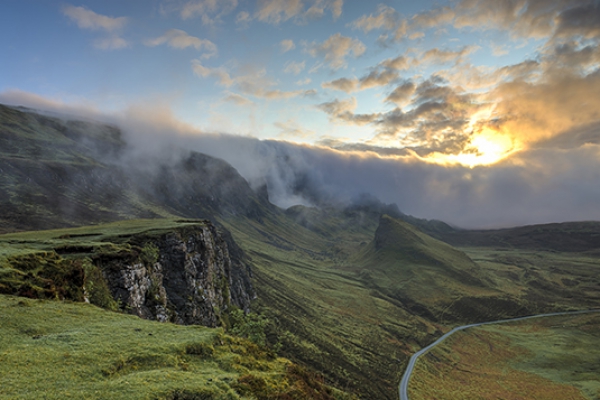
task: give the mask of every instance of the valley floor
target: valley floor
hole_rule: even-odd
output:
[[[489,325],[458,332],[419,359],[409,385],[410,400],[447,399],[562,399],[596,399],[600,397],[600,326],[600,314],[584,314],[575,316],[560,316],[529,320],[501,325]]]

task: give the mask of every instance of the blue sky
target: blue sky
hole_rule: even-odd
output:
[[[599,169],[600,77],[600,2],[596,0],[514,0],[390,1],[372,2],[353,0],[87,0],[83,1],[3,0],[0,4],[0,102],[97,115],[134,115],[198,134],[221,133],[307,145],[337,154],[388,161],[402,169],[408,165],[457,171],[456,180],[463,182],[466,176],[508,175],[502,182],[524,181],[518,188],[543,186],[535,196],[576,185],[583,197],[568,204],[570,208],[600,197],[594,188],[600,185],[597,174],[572,174]],[[484,185],[472,183],[472,195],[478,195]],[[548,215],[567,205],[557,201]],[[472,179],[499,190],[489,181]],[[576,215],[580,219],[593,214],[587,211]],[[447,190],[436,184],[441,197]],[[435,217],[433,210],[417,210]]]
[[[493,68],[518,62],[534,53],[536,41],[522,38],[507,42],[508,33],[500,30],[482,31],[476,28],[455,29],[452,25],[413,27],[397,40],[392,39],[397,24],[435,9],[432,2],[389,2],[380,4],[360,1],[210,1],[101,1],[69,2],[7,0],[2,3],[1,43],[5,55],[0,80],[0,90],[18,89],[69,102],[87,101],[102,110],[114,111],[135,103],[158,102],[171,108],[178,118],[207,131],[222,131],[264,138],[284,138],[289,140],[316,143],[325,138],[363,142],[372,138],[376,131],[372,126],[336,123],[317,106],[330,101],[356,99],[354,113],[361,114],[391,111],[396,105],[382,101],[397,83],[411,78],[420,83],[455,61],[454,54],[468,47],[468,54],[460,61]],[[399,71],[394,76],[368,89],[346,93],[324,85],[339,78],[360,79],[376,69],[379,63],[403,55],[417,59],[429,49],[449,52],[447,63],[428,63]],[[378,23],[386,14],[396,21]],[[503,49],[504,54],[494,55],[493,48]]]

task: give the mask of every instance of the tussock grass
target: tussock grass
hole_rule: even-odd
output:
[[[36,300],[0,295],[0,399],[31,398],[62,399],[68,398],[103,399],[295,399],[350,399],[346,395],[328,386],[317,375],[298,377],[298,368],[285,359],[278,358],[247,340],[226,335],[222,330],[193,326],[181,326],[144,320],[139,318],[107,311],[87,304]],[[260,388],[242,387],[248,376],[261,383]],[[314,397],[308,390],[319,386],[320,392],[329,393],[329,397]]]

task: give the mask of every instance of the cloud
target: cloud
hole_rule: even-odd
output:
[[[329,82],[325,82],[321,84],[322,87],[328,89],[332,89],[347,92],[345,93],[350,93],[357,90],[359,86],[359,80],[355,78],[340,78]]]
[[[295,119],[289,119],[283,122],[275,122],[273,125],[281,131],[278,135],[278,138],[285,139],[306,139],[315,136],[317,132],[303,128]]]
[[[289,39],[285,39],[287,40],[282,40],[280,43],[280,45],[282,53],[284,53],[294,49],[296,47],[293,40]]]
[[[360,89],[366,89],[381,86],[385,86],[397,80],[399,76],[397,72],[393,70],[386,69],[382,71],[374,70],[365,76],[360,79]]]
[[[561,36],[568,36],[577,35],[586,38],[595,38],[600,37],[600,3],[596,2],[590,2],[590,3],[577,6],[563,10],[556,18],[557,22],[556,35]]]
[[[16,89],[11,89],[0,92],[0,104],[5,104],[30,108],[42,112],[48,112],[61,113],[64,115],[77,116],[99,120],[102,120],[103,115],[97,107],[84,99],[78,98],[71,101],[66,101],[62,99],[45,97],[37,94]]]
[[[317,108],[328,114],[331,121],[335,123],[340,122],[346,124],[361,126],[369,124],[377,120],[380,114],[355,114],[354,111],[357,107],[357,101],[355,97],[344,100],[340,100],[336,99],[332,101],[319,104]]]
[[[396,70],[406,70],[410,68],[412,63],[410,59],[402,55],[401,55],[393,59],[387,59],[381,62],[379,65],[386,68]]]
[[[307,51],[312,57],[322,56],[325,60],[334,69],[338,69],[343,67],[347,64],[345,59],[351,52],[356,59],[366,51],[366,46],[359,40],[343,36],[339,33],[336,33],[320,44],[314,43],[308,47]]]
[[[331,6],[333,18],[335,20],[339,18],[341,16],[344,0],[334,0],[331,2]]]
[[[105,38],[98,39],[94,41],[94,47],[104,50],[109,50],[122,49],[130,46],[126,40],[115,35],[110,36]]]
[[[385,47],[388,41],[398,41],[408,37],[413,39],[421,37],[430,29],[440,30],[447,26],[459,29],[470,28],[483,31],[496,30],[510,33],[512,39],[526,39],[530,38],[543,39],[554,34],[559,37],[578,35],[587,38],[597,38],[600,34],[600,5],[594,0],[578,0],[574,1],[554,0],[524,0],[508,1],[486,0],[460,0],[451,7],[445,6],[436,7],[416,14],[409,18],[402,18],[394,8],[386,5],[379,5],[376,14],[364,15],[348,25],[367,33],[374,30],[388,32],[380,37],[380,41]]]
[[[495,100],[496,104],[494,110],[497,117],[499,127],[505,134],[530,147],[537,142],[548,139],[581,126],[587,125],[600,121],[600,99],[597,95],[600,89],[600,73],[596,72],[585,76],[564,74],[556,76],[551,75],[551,79],[535,84],[519,81],[503,83],[489,93],[488,98]]]
[[[257,0],[257,10],[254,17],[259,21],[277,25],[292,19],[296,24],[305,25],[308,21],[322,18],[328,9],[331,13],[334,21],[341,17],[344,0],[315,0],[309,1],[309,7],[305,10],[303,0]]]
[[[387,96],[386,101],[389,102],[394,103],[398,106],[401,107],[409,104],[410,100],[416,89],[416,85],[412,81],[408,81],[403,83],[399,85]]]
[[[509,51],[507,47],[502,45],[498,46],[500,45],[491,44],[492,50],[492,54],[497,57],[509,54]]]
[[[286,63],[284,70],[285,73],[290,73],[296,75],[300,74],[304,69],[305,67],[305,61],[300,62],[296,62],[293,61]]]
[[[235,79],[236,87],[243,93],[255,97],[270,100],[279,100],[288,99],[300,96],[304,94],[305,90],[283,91],[279,89],[275,89],[276,83],[267,74],[266,69],[262,68],[257,69],[251,66],[249,66],[244,69],[243,74],[238,75]]]
[[[556,10],[562,8],[567,3],[560,0],[547,0],[543,1],[537,0],[513,1],[500,2],[489,0],[462,0],[457,5],[455,11],[456,16],[452,23],[457,28],[471,27],[480,30],[502,30],[509,31],[513,37],[545,37],[551,33]]]
[[[307,85],[311,83],[313,81],[309,78],[304,78],[306,79],[300,80],[295,82],[296,85],[301,86]]]
[[[249,23],[252,19],[250,15],[247,11],[242,11],[238,13],[235,20],[236,24],[245,24]]]
[[[427,63],[436,64],[442,64],[451,63],[458,64],[462,62],[466,56],[478,50],[480,46],[464,46],[463,48],[457,51],[445,50],[436,48],[428,50],[420,57],[419,62],[421,64]]]
[[[348,201],[366,192],[386,203],[396,203],[402,212],[424,218],[436,218],[462,227],[479,228],[503,227],[528,224],[580,220],[600,220],[600,144],[600,124],[563,131],[560,138],[539,143],[537,147],[522,151],[494,166],[469,168],[459,165],[438,165],[428,161],[412,151],[391,149],[366,143],[328,143],[337,149],[293,144],[281,141],[266,141],[226,134],[210,134],[177,120],[166,104],[139,104],[109,115],[97,113],[94,107],[81,106],[80,101],[66,102],[20,91],[0,92],[0,102],[42,108],[74,118],[82,115],[101,121],[108,121],[123,128],[123,137],[130,145],[136,160],[146,160],[145,165],[158,165],[165,160],[176,160],[194,150],[226,160],[256,188],[267,182],[270,200],[283,208],[297,204],[317,204],[324,201]],[[278,128],[284,132],[303,134],[304,129],[293,120],[279,122]],[[351,99],[337,103],[340,111],[354,111],[356,104]],[[582,87],[588,80],[579,84],[575,91],[579,94]],[[575,93],[566,93],[568,99]]]
[[[126,17],[111,17],[98,14],[84,7],[76,7],[71,5],[67,5],[62,8],[63,13],[74,21],[75,21],[79,28],[93,30],[103,30],[109,32],[114,32],[123,28],[128,20]]]
[[[389,84],[398,79],[398,73],[395,71],[387,69],[382,71],[374,70],[359,79],[355,78],[340,78],[329,82],[325,82],[320,85],[324,88],[328,88],[345,92],[350,93],[355,91],[368,89],[373,87],[384,86]]]
[[[257,69],[250,66],[243,68],[238,68],[238,74],[234,76],[223,66],[213,68],[204,66],[200,60],[196,59],[192,61],[192,69],[195,74],[202,78],[210,77],[216,79],[219,85],[227,87],[234,87],[239,91],[247,95],[268,100],[281,100],[304,96],[312,96],[317,93],[313,90],[302,90],[286,91],[275,88],[276,84],[267,74],[265,69]]]
[[[169,47],[180,49],[185,49],[189,47],[192,47],[198,50],[204,49],[208,52],[201,57],[204,58],[211,58],[217,54],[217,46],[212,42],[206,39],[202,39],[188,35],[185,31],[177,29],[170,29],[161,36],[150,40],[145,41],[145,44],[152,47],[164,44],[166,43]]]
[[[192,66],[193,72],[198,76],[203,78],[210,77],[217,79],[218,83],[222,86],[228,87],[232,86],[235,82],[227,71],[223,68],[210,68],[202,65],[201,60],[192,60]]]
[[[424,30],[445,25],[450,23],[454,20],[455,16],[455,12],[452,8],[448,7],[442,7],[440,8],[435,8],[415,15],[411,18],[410,23],[411,29],[422,29]]]
[[[223,101],[232,103],[239,106],[247,106],[255,103],[245,97],[238,94],[229,92],[227,96],[223,99]]]
[[[391,7],[382,4],[378,6],[378,14],[376,15],[363,16],[349,24],[350,27],[361,30],[365,33],[368,33],[373,30],[380,29],[384,29],[390,31],[397,27],[400,17],[396,10]]]
[[[129,42],[119,36],[117,33],[124,28],[128,21],[127,17],[111,17],[98,14],[84,7],[76,7],[71,5],[67,5],[62,8],[62,13],[75,22],[79,28],[95,31],[105,31],[109,36],[95,40],[93,44],[96,49],[109,50],[122,49],[130,46]]]
[[[302,17],[301,22],[305,22],[303,20],[311,20],[318,19],[322,18],[325,13],[325,10],[330,10],[334,21],[341,17],[344,0],[315,0],[312,6],[310,6],[302,16]]]
[[[301,0],[257,0],[257,8],[256,17],[259,21],[274,24],[276,25],[280,23],[288,20],[299,14],[302,10],[303,6]]]
[[[238,7],[238,0],[196,0],[194,1],[189,1],[178,8],[180,15],[183,20],[194,18],[199,16],[204,25],[213,25],[222,21],[222,17],[232,12]]]

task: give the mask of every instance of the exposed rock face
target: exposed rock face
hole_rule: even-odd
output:
[[[230,256],[228,245],[212,224],[207,222],[154,236],[150,235],[137,236],[130,239],[133,248],[142,249],[124,254],[104,255],[96,259],[96,263],[101,267],[114,298],[132,313],[144,318],[162,321],[170,321],[181,324],[197,324],[214,327],[220,324],[221,313],[233,305],[249,312],[250,301],[255,295],[250,282],[249,269],[243,259],[243,255],[236,246],[233,257]]]

